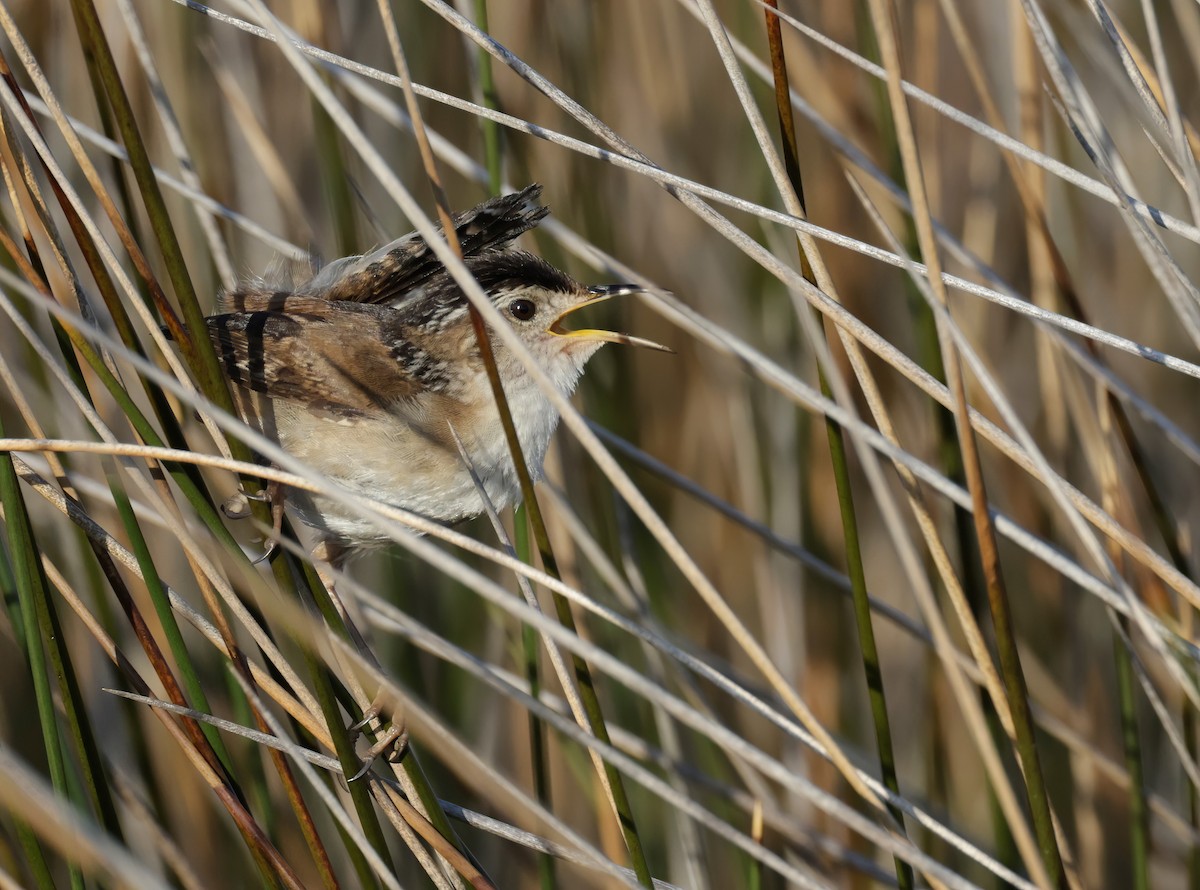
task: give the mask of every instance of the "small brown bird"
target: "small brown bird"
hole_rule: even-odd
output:
[[[484,505],[454,440],[457,434],[490,500],[500,509],[520,498],[519,485],[468,312],[468,299],[420,235],[411,233],[367,255],[336,260],[304,282],[283,291],[261,283],[236,290],[223,300],[224,313],[207,318],[208,330],[243,417],[288,452],[355,492],[439,521],[451,522],[481,513]],[[453,218],[467,267],[562,394],[571,394],[589,358],[607,341],[666,349],[652,342],[607,330],[564,330],[563,319],[580,308],[641,289],[630,285],[585,286],[540,258],[511,246],[516,237],[537,225],[549,212],[540,202],[541,186],[534,184],[515,194],[494,198]],[[493,338],[496,362],[529,470],[537,478],[559,415],[508,347]],[[291,491],[287,497],[305,523],[317,529],[330,561],[389,540],[374,524],[333,500]]]

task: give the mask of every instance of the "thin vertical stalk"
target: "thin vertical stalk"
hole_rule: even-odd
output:
[[[300,640],[302,653],[322,715],[329,729],[344,776],[353,776],[359,771],[359,761],[351,737],[341,729],[342,719],[335,696],[333,682],[327,667],[315,653],[312,646]],[[290,559],[274,561],[277,580],[286,572],[296,571],[294,585],[306,610],[323,616],[335,632],[346,633],[336,609],[312,567],[306,563],[297,567]],[[371,845],[381,857],[388,858],[387,845],[371,800],[367,781],[348,782],[348,790],[364,834]],[[346,837],[345,845],[360,884],[366,890],[379,886],[362,852]]]
[[[192,721],[184,721],[190,740],[198,749],[210,768],[225,785],[213,787],[236,821],[254,857],[266,876],[273,870],[287,883],[292,883],[292,875],[273,849],[245,806],[245,797],[204,735]],[[143,440],[152,445],[163,445],[162,440],[95,350],[81,332],[64,324],[63,328],[75,350],[83,358]],[[156,643],[137,611],[122,580],[110,560],[98,553],[102,568],[162,681],[177,704],[185,704],[182,691],[168,668]],[[234,555],[241,555],[241,550],[219,519],[205,495],[193,484],[191,476],[176,467],[173,473],[174,478],[201,520]],[[225,639],[230,652],[238,652],[230,633]]]
[[[1050,803],[1038,753],[1025,680],[1015,636],[1010,602],[1003,576],[995,530],[990,515],[980,459],[969,416],[969,407],[958,353],[949,332],[939,325],[943,356],[967,480],[1005,689],[1011,711],[1026,790],[1042,857],[1054,886],[1066,886],[1066,875],[1053,824]],[[945,307],[947,300],[940,256],[930,216],[907,102],[901,86],[900,51],[896,36],[894,4],[888,0],[870,0],[871,15],[888,77],[887,84],[912,203],[921,252],[935,296]]]
[[[82,46],[90,64],[94,65],[104,86],[150,222],[186,323],[186,329],[181,328],[164,300],[159,305],[175,339],[179,342],[204,393],[219,407],[231,414],[235,413],[230,393],[211,343],[203,334],[207,327],[168,212],[134,114],[92,0],[71,0]],[[247,461],[251,456],[245,445],[233,440],[229,444],[236,458]]]
[[[110,465],[107,471],[109,487],[135,557],[142,572],[143,580],[182,680],[182,684],[187,693],[189,706],[206,713],[212,711],[189,652],[143,533],[134,513],[124,486]],[[212,725],[200,723],[200,728],[227,769],[232,769],[232,762],[221,735]]]
[[[36,835],[29,825],[19,818],[13,818],[13,828],[19,845],[25,857],[25,863],[39,890],[53,890],[54,882],[43,851]],[[20,613],[21,604],[16,586],[14,567],[10,564],[6,548],[0,543],[0,590],[3,594],[14,634],[19,641],[24,639],[26,623]]]
[[[545,572],[557,579],[561,578],[527,465],[501,380],[484,319],[474,303],[468,301],[469,315],[517,477]],[[438,213],[448,245],[455,255],[462,259],[462,252],[417,101],[407,65],[387,0],[379,0],[398,74],[402,82],[407,109],[418,146],[433,191]],[[636,875],[640,883],[651,889],[653,879],[620,771],[613,764],[593,754],[593,762],[607,783],[612,805]],[[583,658],[573,652],[571,660],[588,724],[594,736],[606,744],[611,742],[589,666]],[[556,591],[552,595],[558,620],[571,634],[579,634],[568,600]]]
[[[956,503],[952,506],[954,538],[958,554],[963,592],[977,621],[983,620],[987,607],[986,593],[970,510]],[[940,382],[945,383],[946,377],[935,316],[910,277],[906,277],[904,283],[916,346],[916,358],[923,368]],[[935,402],[929,408],[936,430],[937,451],[943,474],[954,483],[965,488],[966,480],[961,451],[958,444],[953,412]],[[879,123],[879,134],[891,178],[902,191],[907,191],[906,177],[885,80],[871,79]],[[987,786],[995,849],[1002,852],[1001,861],[1012,867],[1019,862],[1019,855],[994,786],[989,782]],[[855,19],[858,24],[858,38],[863,56],[882,66],[878,41],[870,23],[866,0],[859,0]],[[984,689],[979,692],[980,705],[997,751],[1009,743],[991,697]],[[903,242],[908,256],[920,256],[920,248],[914,219],[907,215],[903,222]]]
[[[1197,723],[1196,712],[1185,704],[1183,710],[1182,728],[1189,756],[1195,761],[1200,753],[1200,748],[1197,744]],[[1193,841],[1190,846],[1187,863],[1187,886],[1192,890],[1200,890],[1200,843]],[[1200,794],[1192,783],[1188,782],[1186,791],[1188,816],[1189,822],[1194,829],[1200,828]],[[1192,682],[1196,684],[1198,676],[1193,664],[1189,663],[1188,672]]]
[[[35,678],[44,676],[44,663],[34,656],[34,649],[42,650],[48,660],[46,664],[56,677],[70,742],[78,762],[83,789],[99,823],[108,834],[118,840],[122,839],[122,831],[93,730],[54,603],[40,562],[31,524],[18,488],[14,468],[10,459],[5,459],[0,470],[5,476],[0,482],[14,560],[18,568],[18,592],[23,578],[27,589],[21,601],[26,639],[35,645],[29,649],[30,666]],[[32,603],[36,624],[29,624],[28,602]],[[53,725],[53,703],[49,702]]]
[[[535,792],[538,802],[549,809],[551,805],[550,775],[547,754],[546,725],[532,709],[527,716],[530,736],[530,756]],[[522,626],[522,650],[525,673],[531,697],[539,701],[541,686],[539,663],[540,646],[537,631],[525,622]],[[518,558],[532,565],[532,551],[527,512],[521,504],[513,510],[514,534],[514,549]],[[543,890],[551,890],[556,886],[555,865],[554,859],[547,851],[538,855],[538,867],[540,884]]]
[[[71,232],[109,312],[115,329],[124,344],[139,356],[147,357],[128,313],[84,223],[57,181],[51,175],[49,183]],[[161,390],[143,376],[142,385],[168,442],[174,447],[186,449],[187,445],[181,428]],[[45,234],[55,241],[59,240],[50,219],[47,206],[29,165],[23,165],[24,182]],[[36,277],[22,269],[27,279],[36,286],[47,280],[36,242],[28,228],[24,225],[23,234],[30,263],[36,272]],[[21,106],[27,119],[39,130],[38,123],[4,58],[0,54],[0,74]],[[116,176],[123,205],[127,208],[125,216],[130,216],[128,191],[123,178]],[[197,487],[203,489],[203,480],[194,467],[184,467]],[[148,281],[139,278],[142,300],[150,305]],[[137,244],[135,220],[130,219],[128,229],[131,243]],[[103,118],[108,119],[108,107],[99,94],[97,100]],[[76,294],[81,312],[90,311],[83,294]],[[15,206],[20,206],[14,185],[10,184],[10,198]],[[75,274],[64,262],[63,273],[73,280]],[[4,115],[0,114],[0,124],[8,135]],[[19,264],[14,246],[7,248]]]
[[[339,131],[316,99],[312,102],[316,153],[327,203],[333,223],[334,232],[340,256],[346,256],[360,250],[356,212],[340,141]]]
[[[439,834],[469,860],[474,861],[469,851],[449,822],[438,798],[417,758],[415,750],[409,747],[400,765],[416,791],[425,817]],[[301,566],[304,581],[296,584],[302,598],[335,634],[353,648],[355,642],[331,596],[312,565],[305,561]],[[328,688],[330,708],[323,694],[319,699],[326,721],[340,719],[336,707],[338,697],[355,722],[361,721],[363,714],[348,692],[343,696],[336,696],[336,678],[309,651],[309,645],[304,645],[305,659],[310,659],[310,671],[315,671],[314,680]],[[331,732],[345,776],[354,776],[359,770],[359,760],[347,733],[332,731],[340,723],[330,722]],[[371,804],[367,781],[349,782],[352,795],[362,819],[367,813],[375,826],[379,824]],[[355,796],[362,792],[361,799]]]
[[[46,856],[37,840],[37,836],[27,823],[13,814],[13,831],[17,836],[17,842],[25,855],[25,865],[39,890],[54,890],[54,880],[46,861]],[[20,613],[20,603],[17,591],[17,580],[13,573],[13,568],[8,561],[8,551],[0,544],[0,592],[4,597],[10,623],[18,641],[23,641],[25,634],[25,622]],[[7,859],[16,860],[16,853],[5,843],[2,851]]]
[[[1137,719],[1134,671],[1130,654],[1120,636],[1114,635],[1113,646],[1117,673],[1118,695],[1124,756],[1129,777],[1131,884],[1132,890],[1149,890],[1149,816]],[[1127,629],[1128,619],[1120,619]]]
[[[204,334],[207,326],[132,108],[93,3],[89,0],[72,0],[72,7],[82,48],[103,86],[129,157],[131,167],[187,327],[182,328],[147,267],[143,274],[162,316],[182,350],[203,392],[217,406],[230,413],[235,413],[230,392],[210,341]],[[209,607],[227,646],[233,666],[252,687],[254,682],[244,655],[238,646],[220,600],[208,595],[211,591],[202,581]],[[272,756],[293,805],[302,801],[285,757]],[[237,459],[250,460],[252,456],[244,444],[235,439],[229,442],[230,451]],[[255,504],[255,510],[261,519],[267,519],[266,505]],[[137,260],[141,255],[130,239],[131,255]],[[302,806],[296,813],[302,822],[308,817]],[[261,730],[266,728],[260,715],[256,715]],[[265,789],[260,789],[263,799],[269,799]]]
[[[530,740],[530,759],[536,797],[539,803],[549,808],[551,801],[550,774],[545,723],[531,710],[528,716]],[[484,143],[484,157],[490,191],[494,195],[500,193],[503,184],[501,131],[497,121],[485,118],[480,122]],[[522,625],[522,653],[524,670],[532,698],[538,699],[541,689],[538,633],[529,625]],[[514,550],[518,558],[530,565],[534,564],[527,507],[520,503],[512,511]],[[476,47],[481,105],[498,111],[499,103],[496,92],[491,55],[481,47]],[[545,851],[538,855],[539,882],[543,890],[550,890],[557,886],[554,857]],[[478,28],[489,33],[487,0],[475,0],[475,17]]]
[[[45,643],[38,614],[38,599],[45,599],[46,591],[42,582],[31,526],[20,493],[16,474],[10,455],[6,453],[0,459],[0,501],[4,509],[5,529],[9,544],[22,623],[24,648],[32,682],[50,778],[56,793],[67,800],[66,768],[47,671]],[[74,862],[68,862],[68,874],[72,887],[83,887],[82,873]],[[25,843],[27,855],[35,851]]]
[[[502,186],[502,154],[501,133],[499,123],[487,118],[481,120],[481,127],[484,140],[484,153],[489,185],[492,194],[499,194]],[[481,47],[476,48],[482,105],[488,109],[499,110],[499,104],[495,86],[491,55]],[[477,25],[483,32],[489,32],[487,0],[475,0],[475,16]]]
[[[837,423],[827,417],[825,423],[838,500],[845,546],[845,554],[862,660],[868,690],[883,783],[896,795],[900,793],[882,673],[874,633],[843,431]],[[774,81],[776,108],[780,128],[785,169],[800,202],[806,213],[788,76],[779,18],[771,10],[777,8],[777,0],[764,0],[771,9],[764,11]],[[898,884],[904,890],[914,887],[914,874],[910,865],[898,857],[893,857]],[[821,393],[830,400],[834,397],[823,370],[817,368]],[[803,274],[810,283],[816,284],[803,252],[797,244]],[[889,809],[898,826],[904,824],[903,814],[898,807],[889,804]],[[821,316],[813,309],[814,317],[819,321]]]
[[[43,851],[36,835],[26,822],[19,819],[14,819],[14,829],[25,857],[26,864],[38,890],[55,890],[55,884]]]

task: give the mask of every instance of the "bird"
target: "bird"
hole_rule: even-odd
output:
[[[499,510],[520,500],[520,486],[469,313],[468,298],[422,236],[415,231],[362,256],[341,258],[284,287],[260,278],[225,293],[219,313],[206,318],[207,331],[242,418],[289,453],[352,492],[446,524],[481,514],[485,496]],[[540,257],[514,246],[516,238],[538,225],[549,213],[536,182],[520,191],[491,199],[452,217],[466,267],[562,395],[572,394],[589,359],[606,343],[615,342],[671,351],[657,343],[615,331],[565,328],[565,319],[579,309],[643,289],[631,284],[585,285]],[[530,475],[536,479],[560,416],[510,348],[492,337],[496,364]],[[357,511],[333,499],[289,489],[286,502],[318,536],[314,551],[338,567],[349,556],[386,544],[391,536]]]

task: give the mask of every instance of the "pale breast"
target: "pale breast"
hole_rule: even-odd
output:
[[[267,412],[255,425],[277,440],[286,451],[356,494],[372,498],[441,522],[452,522],[483,513],[484,504],[449,432],[451,426],[458,434],[471,463],[493,505],[500,510],[520,500],[520,488],[494,404],[490,400],[474,407],[450,402],[432,408],[422,417],[392,414],[350,418],[316,414],[284,401],[262,406]],[[329,499],[289,490],[288,503],[307,524],[360,548],[383,544],[389,537],[350,507]],[[541,477],[541,465],[558,421],[557,413],[541,393],[520,388],[509,401],[530,472],[535,480]]]
[[[238,408],[249,423],[280,444],[287,452],[357,495],[365,496],[440,522],[453,522],[482,513],[485,505],[459,451],[452,428],[492,504],[499,510],[521,500],[520,486],[486,376],[480,371],[461,384],[455,395],[427,392],[419,398],[395,401],[389,408],[357,413],[325,412],[285,399],[273,399],[238,389]],[[508,354],[501,353],[501,372],[509,405],[531,476],[536,480],[560,416],[551,403]],[[389,537],[349,506],[327,498],[289,490],[288,503],[306,523],[352,547],[363,548],[385,543]],[[564,360],[546,363],[554,383],[565,395],[571,393],[582,369],[580,362]]]

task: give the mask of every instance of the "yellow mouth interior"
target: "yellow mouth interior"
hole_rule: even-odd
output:
[[[622,333],[604,330],[590,329],[567,330],[563,326],[566,317],[581,309],[606,301],[615,296],[636,292],[637,288],[622,286],[592,289],[597,295],[568,307],[552,322],[548,329],[549,333],[559,336],[611,342],[644,347],[665,352],[674,352],[670,348],[649,340]]]

